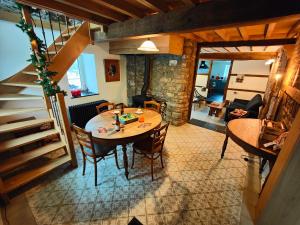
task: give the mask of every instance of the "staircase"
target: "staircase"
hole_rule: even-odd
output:
[[[77,163],[71,136],[70,125],[67,118],[63,94],[57,94],[56,99],[45,96],[41,85],[34,83],[39,74],[34,70],[33,65],[29,65],[21,71],[7,79],[0,82],[0,196],[7,201],[7,194],[41,176],[66,163],[70,163],[75,167]],[[52,62],[48,69],[57,73],[53,80],[59,81],[88,44],[90,44],[89,25],[87,22],[70,26],[69,27],[67,22],[66,30],[60,32],[60,34],[48,48],[48,60]]]

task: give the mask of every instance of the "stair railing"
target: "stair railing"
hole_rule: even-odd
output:
[[[47,47],[47,42],[45,32],[45,23],[49,23],[52,38],[54,51],[55,51],[56,55],[61,47],[56,43],[55,39],[54,30],[59,31],[59,35],[62,46],[65,42],[63,34],[67,33],[69,37],[70,35],[70,25],[74,26],[73,28],[75,32],[79,27],[78,25],[82,24],[83,22],[82,20],[74,19],[72,17],[72,19],[62,14],[54,12],[47,11],[39,9],[36,9],[37,14],[42,31],[42,33],[43,37],[41,38],[44,42]],[[51,61],[51,56],[49,53],[48,47],[47,49],[47,57],[48,61]],[[54,29],[54,28],[55,23],[56,24],[58,25],[58,29]],[[43,16],[42,14],[41,12],[43,12]],[[55,19],[56,23],[54,21]],[[62,28],[67,28],[65,29]]]
[[[66,144],[67,149],[70,156],[72,165],[75,167],[77,166],[77,161],[73,143],[71,129],[67,114],[65,102],[63,93],[58,93],[54,96],[47,96],[44,91],[44,102],[50,118],[54,119],[55,128],[59,131],[61,138],[63,138]],[[32,18],[30,14],[30,7],[23,7],[22,14],[23,12],[23,16],[28,24],[32,24]],[[39,11],[38,16],[39,14],[42,29],[43,39],[44,43],[46,43],[46,39],[45,34],[44,25],[42,21],[41,13]],[[55,41],[53,33],[53,28],[50,13],[48,13],[49,19],[52,35],[54,42],[54,48],[55,46]],[[60,28],[60,34],[62,39],[62,33]],[[68,25],[68,18],[66,22]],[[49,53],[47,50],[47,52],[49,58]]]

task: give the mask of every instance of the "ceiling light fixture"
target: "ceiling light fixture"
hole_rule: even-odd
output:
[[[139,48],[136,48],[141,51],[154,52],[158,52],[159,50],[156,46],[154,42],[149,39],[145,41],[144,41]]]
[[[207,69],[210,68],[206,65],[205,61],[202,60],[199,67],[201,69]]]

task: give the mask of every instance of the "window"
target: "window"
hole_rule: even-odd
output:
[[[95,56],[94,54],[86,53],[82,53],[69,69],[67,72],[67,77],[69,85],[69,89],[71,92],[75,90],[79,90],[81,91],[81,95],[80,96],[86,96],[98,94],[98,84],[96,75]]]

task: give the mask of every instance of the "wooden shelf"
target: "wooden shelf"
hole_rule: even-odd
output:
[[[59,158],[52,160],[48,163],[40,167],[21,173],[13,177],[3,181],[4,191],[1,192],[6,193],[7,193],[23,185],[28,183],[33,180],[44,175],[54,169],[62,165],[71,161],[70,156],[66,155]]]
[[[32,134],[28,135],[18,138],[11,139],[0,143],[0,152],[3,152],[20,147],[46,138],[49,136],[56,135],[58,135],[58,131],[54,129],[50,129],[52,130],[48,130]]]
[[[48,118],[49,119],[37,119],[25,121],[13,123],[8,124],[0,125],[0,134],[11,132],[14,132],[31,128],[40,126],[47,123],[53,123],[53,120]]]
[[[9,116],[13,115],[26,113],[38,111],[44,110],[44,108],[18,108],[14,109],[0,109],[0,117],[3,116]]]
[[[46,154],[62,148],[66,146],[65,145],[63,142],[59,141],[58,142],[54,142],[38,148],[22,154],[20,154],[14,157],[12,157],[0,164],[0,173],[6,172],[13,169],[17,168],[17,167],[26,163],[30,161],[38,158]]]
[[[0,94],[0,101],[7,101],[24,100],[42,100],[43,98],[42,96],[34,95],[18,94]]]

